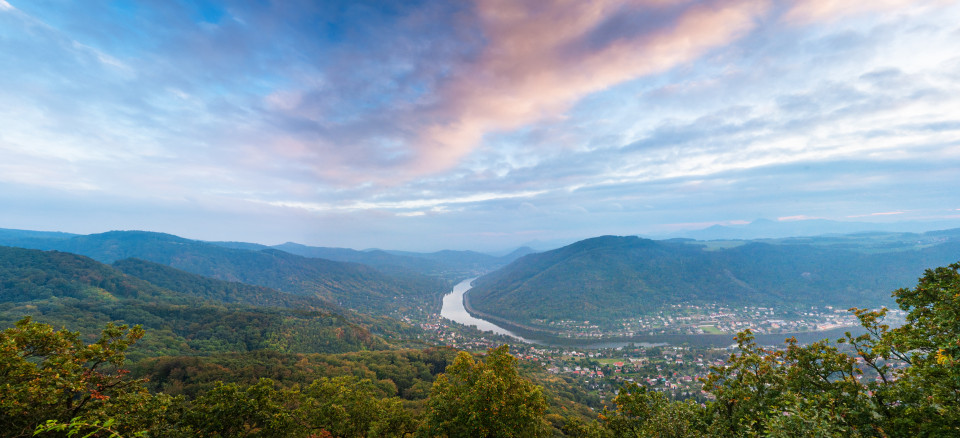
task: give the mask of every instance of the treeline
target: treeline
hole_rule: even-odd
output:
[[[691,437],[697,436],[844,437],[960,436],[960,267],[960,263],[927,271],[915,288],[898,290],[893,294],[899,306],[908,313],[907,324],[893,329],[882,323],[886,311],[854,310],[867,333],[844,338],[838,346],[825,341],[803,346],[791,341],[782,350],[770,351],[757,345],[748,331],[738,335],[739,349],[723,367],[713,367],[702,388],[713,399],[705,404],[669,401],[661,394],[633,384],[623,387],[611,407],[592,419],[568,412],[550,402],[551,393],[525,375],[505,346],[490,350],[481,361],[467,353],[441,349],[403,353],[354,353],[350,356],[302,356],[293,364],[290,356],[265,354],[251,360],[250,366],[273,362],[273,367],[245,369],[243,355],[228,355],[191,364],[188,359],[158,359],[145,366],[149,373],[166,372],[152,393],[145,381],[132,377],[125,363],[125,351],[143,336],[143,329],[109,325],[94,343],[83,342],[79,334],[24,319],[0,334],[0,423],[6,436],[61,435],[71,430],[91,436],[301,436],[439,436],[458,437],[549,436],[618,437],[622,436]],[[417,382],[431,382],[428,394],[417,403]],[[363,363],[369,372],[343,372],[347,363]],[[218,366],[230,381],[214,380]],[[277,378],[251,380],[260,373]],[[194,366],[207,367],[205,372],[190,371]],[[194,382],[171,376],[190,375]]]

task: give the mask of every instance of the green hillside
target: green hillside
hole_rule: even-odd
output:
[[[232,303],[260,307],[278,307],[301,310],[321,311],[338,314],[350,322],[360,325],[385,338],[401,340],[415,338],[420,330],[391,317],[363,314],[337,306],[326,300],[314,297],[291,294],[264,287],[220,280],[193,274],[163,265],[137,259],[126,259],[115,262],[112,266],[126,274],[146,281],[160,287],[203,299],[226,303]]]
[[[267,287],[295,294],[323,299],[340,306],[378,315],[397,315],[425,308],[439,310],[439,295],[447,289],[447,283],[439,279],[411,273],[403,275],[389,275],[365,265],[304,257],[273,249],[257,251],[224,247],[162,233],[138,231],[114,231],[105,233],[63,238],[34,239],[29,242],[34,249],[55,250],[84,255],[104,263],[109,263],[128,258],[136,258],[169,266],[192,273],[218,279]]]
[[[300,352],[338,352],[385,348],[389,344],[365,328],[330,310],[275,308],[223,303],[160,287],[83,256],[60,252],[52,252],[6,247],[0,247],[0,324],[8,326],[25,316],[33,316],[35,320],[86,332],[93,332],[108,321],[143,325],[151,333],[130,353],[133,358],[146,356],[251,351],[267,348],[279,351]],[[281,293],[267,289],[259,291],[261,295],[277,297]],[[210,295],[209,291],[199,291],[198,295]]]
[[[473,309],[522,324],[535,325],[537,321],[576,320],[605,321],[645,314],[678,303],[715,303],[769,306],[833,305],[842,307],[890,304],[889,291],[912,283],[928,268],[945,264],[960,258],[960,242],[953,240],[920,249],[870,254],[809,245],[749,243],[731,248],[710,250],[688,241],[656,241],[632,237],[605,236],[586,240],[552,251],[528,255],[501,269],[476,280],[468,296]]]
[[[112,267],[130,276],[144,280],[152,284],[169,290],[178,291],[204,299],[222,302],[259,306],[293,308],[308,310],[318,310],[338,312],[342,310],[328,301],[317,298],[286,293],[265,287],[221,280],[190,273],[164,265],[133,258],[113,262]]]

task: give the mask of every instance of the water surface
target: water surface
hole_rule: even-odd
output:
[[[470,278],[459,283],[454,287],[452,291],[443,297],[441,316],[464,325],[473,326],[483,331],[490,331],[495,333],[512,337],[523,342],[530,343],[534,342],[518,335],[491,322],[474,317],[468,313],[464,306],[464,295],[471,287],[471,283],[476,278]]]

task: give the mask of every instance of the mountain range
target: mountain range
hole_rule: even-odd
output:
[[[395,315],[404,313],[414,307],[439,308],[439,298],[449,284],[444,280],[415,272],[398,272],[393,276],[366,265],[300,256],[272,248],[257,249],[242,249],[182,238],[169,234],[139,231],[116,231],[87,235],[33,234],[20,235],[14,230],[5,230],[0,235],[0,245],[14,245],[33,249],[54,250],[84,255],[103,263],[109,263],[128,258],[135,258],[168,266],[191,273],[217,279],[267,287],[294,294],[322,299],[333,306],[339,306],[377,315]]]
[[[7,326],[26,316],[57,326],[94,333],[108,322],[141,324],[149,333],[130,354],[132,358],[174,354],[206,354],[218,352],[241,352],[265,349],[290,352],[338,352],[389,348],[390,344],[372,330],[393,338],[401,331],[415,332],[414,328],[388,319],[374,318],[331,308],[327,302],[315,298],[294,296],[266,288],[207,278],[144,261],[127,259],[110,266],[84,256],[56,251],[46,251],[0,246],[0,324]]]
[[[659,239],[684,238],[703,240],[737,239],[744,240],[767,239],[869,233],[918,233],[930,230],[949,229],[960,226],[960,220],[944,220],[929,222],[919,222],[911,221],[883,223],[848,221],[839,221],[823,219],[782,220],[758,219],[748,223],[729,225],[713,225],[704,229],[684,231],[655,237]]]
[[[832,305],[842,307],[892,305],[891,291],[914,284],[924,270],[960,260],[960,229],[922,234],[892,234],[878,233],[839,237],[803,238],[776,241],[702,242],[682,239],[657,241],[635,237],[605,236],[584,240],[559,249],[525,256],[499,270],[478,278],[466,296],[474,311],[502,320],[542,328],[553,321],[570,320],[609,321],[652,313],[679,303],[770,306]]]
[[[609,322],[662,310],[668,306],[684,303],[793,307],[830,305],[839,307],[892,305],[890,291],[913,284],[925,269],[960,261],[960,228],[923,233],[879,232],[751,240],[733,239],[701,241],[689,239],[650,240],[634,236],[601,236],[542,253],[524,247],[502,257],[468,251],[442,251],[431,253],[315,247],[293,243],[271,246],[240,242],[203,242],[161,233],[138,231],[117,231],[87,235],[0,229],[0,244],[80,254],[114,266],[110,268],[168,290],[186,291],[203,299],[229,304],[315,310],[342,315],[346,321],[365,327],[391,326],[378,332],[400,331],[394,318],[437,314],[441,298],[455,280],[484,273],[467,295],[469,308],[482,316],[536,328],[564,319]]]

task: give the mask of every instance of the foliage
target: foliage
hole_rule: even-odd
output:
[[[177,429],[175,434],[185,436],[231,437],[238,436],[265,437],[329,436],[344,437],[377,437],[400,436],[413,433],[418,425],[416,418],[396,397],[388,397],[370,380],[344,376],[333,378],[320,378],[301,389],[297,386],[283,388],[270,379],[261,379],[253,385],[241,385],[221,382],[192,401],[170,425]]]
[[[516,358],[509,354],[508,346],[503,346],[489,350],[485,361],[475,361],[472,356],[464,352],[459,353],[456,359],[434,383],[428,404],[428,413],[421,433],[428,436],[479,437],[543,436],[546,432],[544,414],[547,406],[540,388],[519,375],[516,365]]]
[[[368,379],[360,380],[350,377],[341,377],[317,379],[302,391],[306,401],[301,405],[300,410],[309,430],[325,430],[335,436],[350,437],[379,436],[403,437],[416,431],[418,423],[410,411],[405,410],[400,400],[394,397],[384,398],[380,388]]]
[[[617,410],[612,411],[606,410],[600,416],[607,430],[615,436],[674,437],[696,436],[705,426],[698,406],[690,402],[671,402],[661,393],[652,391],[631,382],[622,388],[614,401]]]
[[[205,357],[189,356],[161,357],[142,361],[133,368],[135,374],[149,379],[147,385],[150,390],[175,395],[185,395],[191,398],[214,387],[220,381],[227,383],[254,384],[262,377],[266,377],[286,386],[298,385],[305,386],[318,377],[351,376],[372,381],[388,396],[399,396],[406,400],[422,400],[427,398],[432,384],[437,375],[443,372],[456,355],[456,351],[446,347],[437,347],[424,350],[404,350],[370,351],[336,354],[294,354],[263,350],[253,352],[217,354]]]
[[[66,423],[62,423],[55,420],[49,420],[44,424],[38,426],[34,432],[34,435],[40,435],[49,432],[65,432],[65,435],[69,437],[79,436],[84,432],[83,438],[98,436],[105,433],[108,438],[123,438],[122,434],[111,428],[116,424],[116,420],[112,419],[108,419],[101,423],[99,420],[85,421],[77,417]],[[135,437],[146,436],[146,431],[141,431],[131,435]]]
[[[852,309],[867,332],[855,337],[849,333],[835,347],[825,340],[800,347],[794,339],[788,339],[785,348],[770,350],[758,346],[748,330],[737,335],[738,349],[722,367],[714,367],[704,383],[704,390],[716,398],[702,409],[690,404],[665,402],[660,396],[632,386],[625,387],[616,400],[617,409],[602,416],[604,429],[572,421],[567,430],[579,436],[601,436],[604,432],[618,436],[697,436],[699,430],[716,437],[764,436],[775,437],[827,437],[960,436],[960,369],[956,360],[960,346],[960,268],[960,263],[927,271],[914,289],[899,289],[893,293],[900,307],[909,313],[905,325],[892,329],[882,321],[888,310]]]
[[[89,344],[82,343],[79,333],[60,330],[24,318],[13,327],[0,333],[0,424],[4,425],[2,433],[6,436],[30,436],[38,426],[51,420],[57,423],[99,425],[102,418],[124,417],[124,425],[119,430],[143,427],[154,421],[153,414],[139,408],[154,405],[152,398],[143,388],[141,382],[127,377],[124,351],[143,336],[142,328],[108,324],[96,342]]]
[[[270,379],[261,379],[257,384],[246,386],[231,384],[219,384],[193,401],[182,415],[179,424],[184,435],[223,437],[250,436],[255,437],[282,437],[292,435],[297,426],[292,412],[296,407],[296,392],[277,388]]]
[[[881,322],[887,311],[871,311],[864,309],[853,309],[868,333],[857,337],[848,336],[847,342],[854,346],[866,364],[877,372],[880,380],[869,387],[876,397],[883,426],[892,435],[906,435],[939,436],[960,435],[960,271],[960,262],[927,271],[914,289],[898,289],[894,294],[899,307],[908,312],[905,325],[891,329]],[[891,370],[887,363],[890,359],[908,364],[905,368]]]

